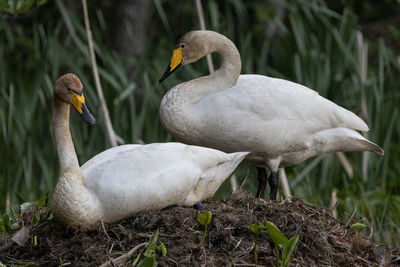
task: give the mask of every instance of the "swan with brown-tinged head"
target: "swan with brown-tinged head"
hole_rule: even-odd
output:
[[[383,150],[377,145],[363,137],[358,131],[365,132],[369,130],[367,124],[353,113],[320,96],[317,92],[302,85],[285,80],[254,74],[240,75],[241,67],[240,55],[233,42],[221,34],[211,31],[192,31],[187,33],[179,40],[167,69],[160,79],[160,83],[181,66],[194,62],[210,53],[215,52],[221,56],[221,67],[212,74],[179,84],[168,91],[162,100],[160,108],[161,121],[167,131],[179,140],[185,143],[204,146],[221,150],[226,152],[245,151],[251,152],[245,159],[257,166],[259,184],[257,196],[263,197],[267,181],[265,166],[272,170],[268,182],[271,188],[270,199],[276,199],[278,187],[278,168],[297,164],[315,155],[337,151],[371,151],[383,156]]]
[[[70,105],[74,107],[85,121],[92,124],[95,120],[86,106],[81,83],[78,77],[73,74],[65,74],[58,79],[55,85],[53,101],[53,129],[60,165],[60,176],[54,192],[52,209],[55,218],[68,226],[79,227],[84,230],[96,228],[101,222],[112,223],[128,217],[139,211],[161,209],[172,205],[191,206],[200,201],[212,196],[223,182],[229,176],[248,153],[242,152],[228,154],[214,149],[186,145],[179,143],[159,143],[144,145],[124,145],[109,149],[95,156],[80,167],[71,136],[69,127]]]

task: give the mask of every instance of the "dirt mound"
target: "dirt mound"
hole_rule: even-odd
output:
[[[51,265],[70,264],[74,266],[97,266],[107,262],[137,247],[128,262],[132,262],[148,241],[153,232],[159,229],[159,239],[164,243],[167,250],[167,256],[155,255],[159,266],[256,266],[253,253],[254,245],[254,236],[249,228],[250,224],[262,222],[266,219],[276,224],[281,231],[289,238],[299,234],[299,241],[289,265],[304,266],[378,266],[383,254],[376,251],[386,251],[390,258],[390,251],[385,247],[378,248],[365,236],[354,232],[331,217],[321,208],[304,203],[300,198],[294,198],[280,202],[273,202],[249,197],[246,193],[240,192],[223,200],[205,202],[204,210],[200,211],[191,209],[144,212],[121,222],[89,233],[67,230],[49,219],[50,213],[48,209],[42,208],[23,214],[20,221],[31,230],[30,241],[24,248],[11,241],[12,234],[0,236],[0,261],[7,265]],[[258,264],[264,266],[274,266],[276,262],[274,246],[264,229],[259,236]],[[197,221],[197,216],[203,211],[212,211],[212,220],[208,228],[207,236],[203,245],[198,247],[204,228]],[[41,220],[35,225],[31,225],[33,211]],[[392,265],[394,265],[396,257],[392,256]],[[112,262],[108,266],[118,266]]]

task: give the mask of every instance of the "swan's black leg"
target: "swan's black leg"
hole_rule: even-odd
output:
[[[279,183],[279,176],[278,171],[274,172],[273,170],[271,173],[271,174],[268,179],[268,182],[270,186],[270,194],[269,196],[271,200],[276,200],[277,196],[278,189]]]
[[[267,181],[267,178],[266,169],[262,167],[257,167],[258,173],[258,191],[257,189],[256,197],[260,198],[264,198]]]
[[[203,203],[200,201],[196,203],[193,207],[194,209],[198,210],[202,210],[204,207]]]

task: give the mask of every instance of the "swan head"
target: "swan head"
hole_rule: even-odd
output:
[[[171,74],[182,65],[189,64],[198,60],[206,55],[211,52],[209,48],[209,43],[204,42],[204,38],[207,38],[206,33],[209,31],[191,31],[182,36],[173,52],[170,62],[166,70],[159,81],[160,83],[163,81]]]
[[[83,94],[83,87],[81,81],[75,74],[69,73],[60,77],[56,82],[55,86],[54,93],[58,98],[64,102],[73,106],[79,113],[84,120],[90,124],[95,124],[95,119],[88,109],[85,103],[85,98]]]

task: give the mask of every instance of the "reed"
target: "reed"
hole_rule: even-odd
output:
[[[375,40],[364,35],[364,41],[368,46],[368,65],[360,58],[358,38],[359,18],[348,5],[340,14],[330,9],[324,1],[285,0],[278,7],[254,0],[232,0],[222,1],[203,1],[204,18],[208,29],[217,31],[231,38],[240,50],[243,66],[242,73],[257,73],[291,80],[315,89],[323,96],[361,115],[361,100],[366,106],[365,115],[370,127],[369,138],[384,148],[385,156],[369,155],[368,161],[362,160],[362,153],[345,153],[354,172],[351,179],[334,154],[312,159],[286,170],[292,194],[328,208],[332,191],[336,191],[338,204],[337,209],[338,218],[346,221],[357,205],[354,221],[366,223],[374,232],[373,238],[400,247],[400,241],[394,237],[400,235],[400,182],[398,178],[400,154],[399,93],[397,89],[400,79],[397,55],[380,40]],[[15,18],[7,15],[0,22],[0,149],[2,153],[0,164],[0,211],[8,211],[20,201],[37,199],[53,189],[58,177],[58,161],[51,128],[51,103],[54,82],[59,75],[68,71],[76,73],[82,80],[89,109],[95,114],[98,123],[93,128],[85,125],[72,114],[71,129],[78,156],[81,163],[110,146],[93,79],[83,16],[72,16],[62,0],[55,0]],[[164,142],[173,140],[160,125],[158,112],[159,104],[165,92],[175,84],[209,73],[206,60],[186,66],[160,86],[158,80],[168,62],[177,38],[187,31],[200,28],[193,0],[181,2],[154,0],[146,50],[140,55],[128,57],[110,49],[111,40],[106,37],[111,26],[107,18],[107,7],[88,2],[95,53],[98,60],[98,69],[104,95],[115,131],[128,143],[145,142]],[[245,187],[254,194],[256,188],[256,171],[244,163],[237,171],[238,179],[247,178]],[[230,193],[230,187],[227,183],[219,192],[219,197]],[[219,66],[219,57],[213,56],[215,67]],[[128,73],[127,66],[134,66]]]

